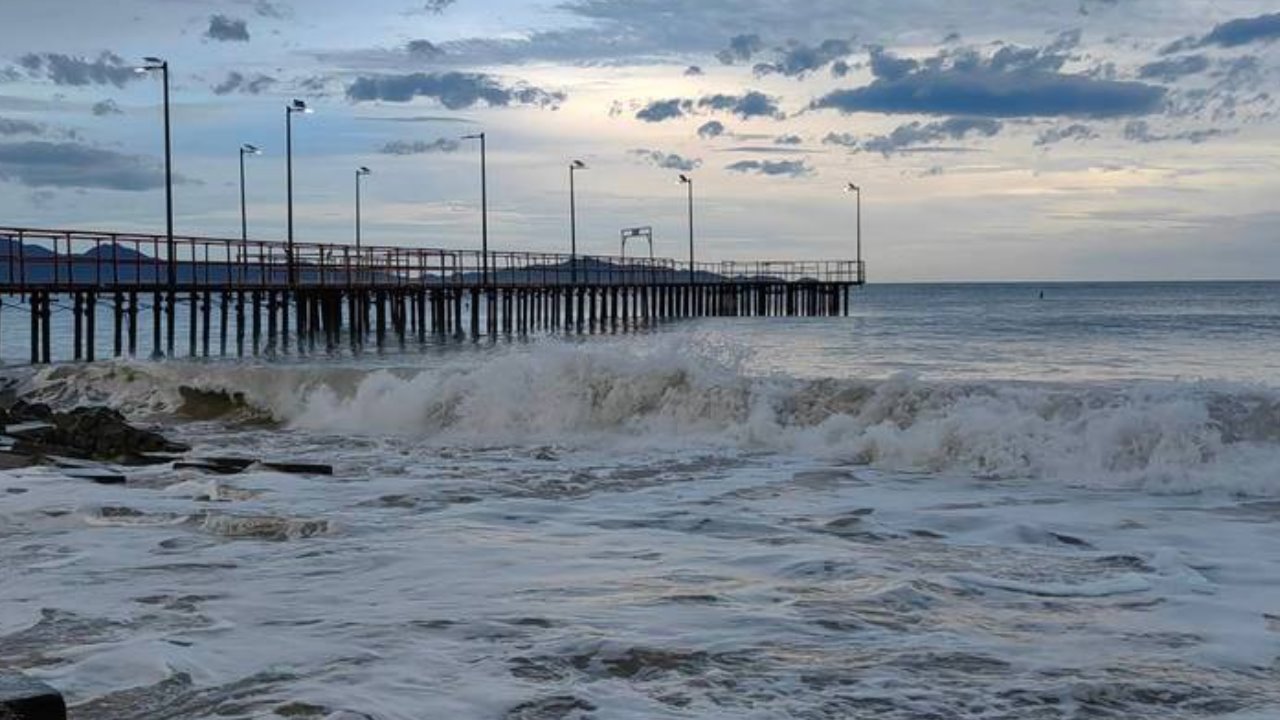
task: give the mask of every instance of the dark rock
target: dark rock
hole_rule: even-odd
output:
[[[173,463],[174,469],[193,469],[220,475],[230,475],[239,474],[258,461],[252,459],[232,457],[202,457],[189,460],[181,460]]]
[[[593,703],[583,699],[568,695],[562,695],[543,698],[523,703],[509,710],[504,717],[508,720],[565,720],[586,717],[597,709]]]
[[[260,465],[264,468],[288,474],[317,475],[333,476],[333,469],[331,465],[284,462],[261,462]]]
[[[54,414],[51,408],[47,405],[39,403],[29,403],[25,401],[19,400],[8,408],[7,413],[8,422],[41,421],[51,421]]]
[[[88,468],[63,469],[63,474],[74,479],[88,480],[100,485],[121,485],[126,484],[127,478],[123,475],[106,469]]]
[[[35,458],[29,455],[11,452],[0,452],[0,470],[12,470],[30,467],[36,463]]]
[[[173,461],[172,454],[186,452],[188,447],[168,440],[159,434],[131,426],[120,412],[104,407],[84,407],[65,412],[53,412],[48,406],[17,401],[5,414],[5,434],[13,440],[10,447],[13,452],[38,458],[56,457],[105,460],[134,465],[156,464]],[[170,453],[168,457],[156,457],[155,453]]]
[[[22,676],[0,673],[0,718],[7,720],[66,720],[66,706],[61,694],[49,686]]]
[[[70,412],[54,414],[54,422],[66,435],[67,444],[89,452],[95,457],[114,458],[136,456],[146,453],[178,453],[187,451],[189,447],[171,442],[159,434],[131,426],[119,412],[103,407],[76,408]]]

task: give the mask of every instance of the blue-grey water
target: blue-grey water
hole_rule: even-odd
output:
[[[1262,720],[1280,713],[1280,283],[879,285],[858,292],[848,319],[704,319],[621,333],[407,346],[390,352],[249,360],[122,361],[6,371],[50,403],[107,402],[194,445],[197,453],[333,463],[334,477],[295,477],[258,469],[227,478],[168,468],[130,469],[127,487],[93,487],[46,469],[0,472],[0,660],[64,689],[79,718],[962,718],[969,720],[1125,718]],[[0,317],[0,349],[7,360],[25,353],[20,315],[7,305]]]

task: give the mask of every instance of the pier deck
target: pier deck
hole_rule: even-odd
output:
[[[860,261],[735,261],[695,264],[660,258],[367,246],[192,237],[137,234],[0,227],[0,296],[10,317],[14,308],[28,316],[30,363],[97,360],[103,343],[115,357],[139,356],[139,328],[146,324],[152,336],[142,355],[176,357],[180,318],[188,357],[327,351],[441,338],[475,338],[549,331],[584,332],[610,331],[681,318],[717,316],[838,316],[849,312],[850,289],[865,283],[865,267]],[[53,357],[54,310],[70,312],[68,357]],[[105,344],[98,324],[111,326]]]

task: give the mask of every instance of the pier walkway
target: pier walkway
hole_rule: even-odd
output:
[[[12,318],[29,325],[29,362],[94,361],[108,351],[114,356],[178,357],[180,345],[190,357],[326,351],[448,338],[476,338],[550,331],[581,332],[611,331],[680,318],[719,316],[838,316],[849,312],[850,290],[865,283],[865,266],[859,261],[782,261],[690,263],[658,258],[364,246],[194,237],[155,235],[0,227],[0,337],[12,337]],[[68,358],[53,356],[55,331],[69,334]],[[140,351],[139,329],[150,329],[149,345]],[[54,312],[71,314],[70,322],[53,323]]]

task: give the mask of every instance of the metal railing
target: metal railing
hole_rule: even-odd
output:
[[[294,270],[294,287],[303,289],[334,288],[481,287],[486,258],[480,251],[309,243],[294,243],[292,257],[286,242],[183,236],[173,238],[176,285],[182,289],[240,290],[289,288],[290,264]],[[702,284],[729,283],[818,283],[863,284],[866,267],[859,261],[733,261],[691,264],[671,259],[609,256],[529,252],[490,251],[487,258],[489,284],[496,287],[553,287],[579,285]],[[154,290],[169,287],[168,239],[165,235],[0,227],[0,291],[20,291],[30,288],[131,290]]]

